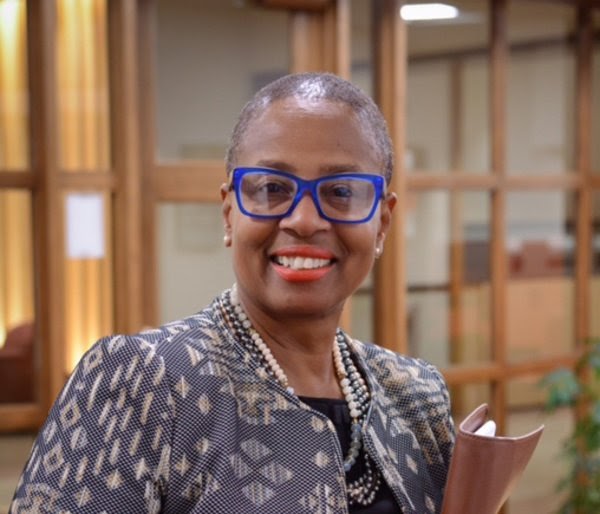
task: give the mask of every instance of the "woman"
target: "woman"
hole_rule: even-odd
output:
[[[392,151],[384,120],[372,100],[348,82],[329,74],[298,74],[284,77],[263,88],[243,110],[234,131],[227,157],[228,182],[221,188],[226,246],[231,246],[237,283],[198,314],[137,335],[110,337],[100,341],[86,354],[62,392],[38,438],[11,506],[11,512],[204,513],[431,513],[439,511],[454,437],[447,390],[439,372],[430,365],[352,339],[337,327],[345,300],[358,288],[381,253],[397,197],[385,190],[392,173]]]

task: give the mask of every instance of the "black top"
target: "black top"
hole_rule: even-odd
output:
[[[314,398],[300,397],[301,400],[312,408],[327,416],[335,426],[342,449],[343,455],[346,455],[350,446],[350,432],[351,420],[346,401],[341,399]],[[394,498],[392,492],[383,478],[380,487],[372,504],[368,506],[353,505],[349,507],[350,514],[401,514],[401,510]],[[360,456],[347,474],[347,480],[351,482],[355,480],[364,474],[365,463],[363,458]]]

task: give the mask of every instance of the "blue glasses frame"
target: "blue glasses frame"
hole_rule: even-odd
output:
[[[313,202],[321,218],[333,223],[352,224],[366,223],[371,220],[377,208],[379,201],[384,198],[385,178],[381,175],[362,173],[338,173],[311,180],[306,180],[289,173],[268,168],[254,167],[239,167],[234,169],[231,183],[229,189],[235,191],[237,203],[242,213],[252,218],[261,219],[280,219],[290,216],[306,192],[310,193]],[[355,220],[341,220],[327,216],[322,210],[318,196],[318,185],[333,178],[343,179],[348,178],[355,178],[369,182],[374,186],[375,193],[372,207],[368,214],[362,218]],[[288,210],[280,214],[257,214],[247,211],[244,207],[241,195],[241,181],[246,174],[267,174],[285,177],[297,184],[297,191]]]

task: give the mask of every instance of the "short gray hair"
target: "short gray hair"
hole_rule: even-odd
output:
[[[369,96],[356,86],[340,77],[330,73],[311,73],[288,74],[261,88],[241,111],[232,132],[226,155],[226,167],[228,175],[235,168],[239,150],[249,125],[275,101],[292,97],[340,102],[349,106],[359,119],[369,130],[373,138],[373,144],[383,167],[382,173],[389,185],[392,176],[393,166],[393,148],[385,120],[381,112],[375,103]]]

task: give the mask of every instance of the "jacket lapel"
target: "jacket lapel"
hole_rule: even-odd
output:
[[[389,398],[382,385],[371,372],[370,368],[376,369],[382,365],[386,367],[385,362],[371,363],[367,366],[364,361],[365,356],[357,351],[358,363],[371,391],[371,404],[365,424],[364,442],[369,454],[391,489],[405,514],[411,513],[418,514],[435,513],[440,509],[441,491],[436,491],[430,477],[426,461],[413,426],[409,421],[411,417],[401,407],[406,403],[400,398]],[[407,397],[406,406],[411,400],[408,384],[406,390]]]

